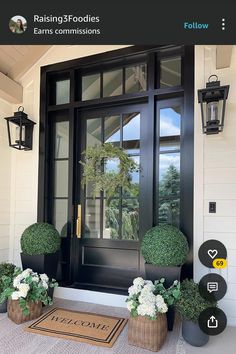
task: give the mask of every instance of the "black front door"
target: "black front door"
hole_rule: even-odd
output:
[[[145,113],[145,105],[131,105],[127,107],[123,106],[118,108],[104,109],[82,112],[78,112],[78,134],[76,134],[76,145],[78,146],[77,165],[82,157],[82,153],[89,145],[95,148],[100,144],[108,142],[125,149],[128,153],[140,166],[140,171],[132,174],[132,187],[129,193],[121,189],[111,199],[107,200],[106,196],[102,191],[94,198],[91,192],[91,186],[87,185],[84,189],[81,185],[81,169],[78,165],[78,175],[76,180],[78,195],[78,203],[75,215],[81,219],[81,232],[76,228],[76,261],[74,265],[74,281],[81,287],[94,288],[107,288],[120,291],[125,291],[135,277],[143,273],[143,269],[140,254],[140,243],[144,230],[151,226],[151,219],[147,214],[152,207],[150,198],[145,192],[145,186],[153,181],[148,180],[148,170],[145,162],[148,158],[148,139],[146,135],[147,117]],[[107,162],[105,168],[110,171],[116,171],[118,167],[118,162],[115,158]]]

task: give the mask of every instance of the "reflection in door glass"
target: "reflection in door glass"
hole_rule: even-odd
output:
[[[147,65],[145,64],[139,64],[141,65],[136,65],[131,67],[127,67],[125,70],[125,93],[131,93],[143,91],[146,91],[147,87]]]
[[[84,233],[86,238],[100,238],[100,200],[98,199],[92,199],[92,198],[86,200],[85,211],[85,228]]]
[[[105,124],[104,130],[105,128],[104,135],[104,142],[107,143],[113,143],[113,145],[121,146],[120,145],[120,137],[121,139],[120,130],[120,123],[121,119],[119,115],[115,116],[113,116],[105,117],[105,119],[104,126]]]
[[[86,146],[95,146],[101,144],[101,118],[94,118],[96,119],[91,119],[87,120],[87,137]]]
[[[88,100],[100,98],[100,74],[94,74],[90,75],[84,76],[82,78],[82,99],[83,101]]]
[[[56,122],[55,125],[55,158],[68,158],[69,154],[69,122],[67,121],[64,121],[60,122]]]
[[[176,106],[172,107],[164,108],[160,109],[160,137],[167,136],[176,136],[180,135],[181,119],[181,107],[179,106]]]
[[[161,60],[160,69],[161,69],[160,82],[160,87],[163,88],[167,88],[175,86],[180,86],[181,84],[181,57],[177,57],[173,58],[174,57],[166,59]]]
[[[139,203],[138,199],[134,198],[130,199],[123,199],[122,206],[122,239],[133,240],[138,240],[139,230]]]
[[[113,70],[108,72],[104,72],[103,75],[103,97],[114,96],[123,94],[122,93],[122,88],[123,70],[121,69],[117,70]]]
[[[61,236],[62,237],[66,237],[67,235],[67,218],[68,200],[66,199],[54,199],[54,212],[53,223]]]

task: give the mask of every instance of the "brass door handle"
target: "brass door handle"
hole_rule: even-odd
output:
[[[81,238],[81,205],[79,204],[77,209],[77,213],[76,228],[76,234],[77,238]]]

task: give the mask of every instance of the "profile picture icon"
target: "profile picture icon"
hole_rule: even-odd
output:
[[[17,34],[21,34],[25,32],[27,28],[27,23],[26,19],[23,16],[17,15],[13,17],[12,17],[9,22],[9,27],[12,32]]]

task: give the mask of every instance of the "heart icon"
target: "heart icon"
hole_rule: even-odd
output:
[[[211,250],[207,250],[209,251],[207,252],[209,256],[213,259],[215,258],[218,253],[218,252],[215,248],[214,250],[210,249]]]

